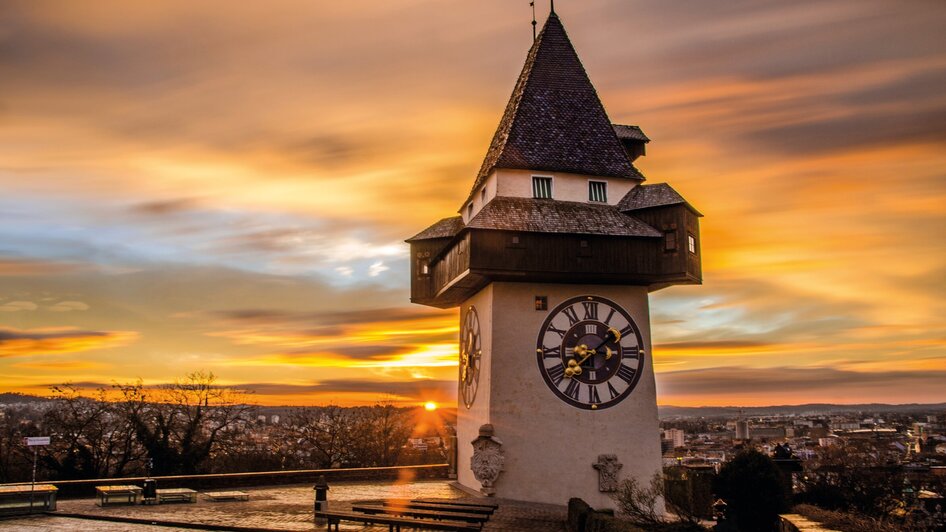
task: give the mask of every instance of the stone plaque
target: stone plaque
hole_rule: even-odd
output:
[[[618,488],[618,476],[620,469],[624,466],[618,460],[616,454],[602,454],[598,456],[598,462],[593,464],[593,467],[598,470],[599,476],[599,492],[615,492]]]
[[[494,486],[504,465],[504,453],[502,449],[502,442],[494,436],[494,427],[490,424],[483,424],[479,430],[479,436],[471,442],[473,447],[473,454],[471,458],[471,468],[475,478],[481,485],[481,491],[484,495],[491,496],[495,494]]]

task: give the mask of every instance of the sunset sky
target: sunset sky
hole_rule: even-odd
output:
[[[70,382],[89,387],[134,381],[161,385],[194,370],[212,370],[222,383],[249,389],[264,404],[365,403],[379,399],[452,401],[455,396],[457,313],[409,305],[408,238],[439,218],[453,215],[467,196],[532,40],[528,0],[458,2],[421,0],[220,2],[160,2],[4,2],[0,9],[0,390],[47,394],[49,385]],[[669,182],[702,212],[704,285],[668,288],[651,295],[654,356],[661,405],[758,405],[817,402],[946,402],[946,4],[940,0],[663,2],[559,0],[555,6],[613,122],[640,125],[652,141],[638,165],[650,183]],[[540,25],[549,2],[537,0]]]

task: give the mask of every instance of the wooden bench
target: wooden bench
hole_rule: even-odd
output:
[[[332,524],[336,525],[334,530],[339,531],[339,524],[342,520],[367,524],[388,525],[390,531],[400,532],[400,527],[431,530],[441,530],[463,532],[474,532],[479,531],[480,527],[469,523],[416,519],[383,515],[376,515],[361,513],[334,511],[320,511],[315,513],[315,519],[327,519],[327,530],[332,530]]]
[[[197,501],[197,493],[195,490],[186,488],[171,488],[167,489],[156,489],[156,498],[159,504],[171,502],[196,503]]]
[[[491,516],[495,510],[492,508],[482,508],[478,507],[441,504],[418,503],[412,502],[403,502],[395,500],[384,500],[381,505],[388,507],[396,507],[423,510],[463,513]]]
[[[352,505],[352,511],[373,514],[399,515],[422,519],[463,521],[481,525],[490,519],[488,515],[464,513],[446,512],[407,508],[400,506]]]
[[[226,501],[247,501],[249,498],[249,494],[242,491],[222,491],[218,492],[205,492],[204,494],[210,499],[215,502]]]
[[[50,511],[56,511],[56,500],[58,489],[52,485],[39,484],[34,486],[26,485],[0,486],[0,515],[8,515]]]
[[[499,505],[498,503],[485,501],[481,502],[472,502],[467,500],[437,499],[423,498],[425,499],[411,499],[411,502],[429,504],[446,504],[456,506],[466,506],[497,509]]]
[[[142,488],[134,485],[109,485],[107,486],[98,486],[96,489],[98,499],[97,504],[104,507],[111,504],[115,505],[120,504],[137,504],[142,494]]]

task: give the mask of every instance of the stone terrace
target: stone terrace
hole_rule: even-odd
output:
[[[200,524],[211,527],[241,527],[277,531],[302,531],[325,530],[325,525],[315,525],[313,518],[314,493],[311,485],[243,489],[250,494],[250,501],[213,502],[201,495],[196,504],[175,504],[98,507],[93,498],[60,501],[58,509],[61,514],[80,514],[91,517],[135,518],[160,522]],[[425,498],[470,499],[469,495],[454,488],[447,481],[420,481],[404,483],[337,482],[331,485],[329,493],[330,509],[348,510],[352,504],[400,498]],[[489,531],[563,531],[567,507],[497,499],[501,506],[482,530]],[[0,529],[6,528],[30,531],[69,531],[93,529],[107,531],[127,530],[136,532],[177,530],[181,528],[98,521],[58,516],[34,516],[0,521]],[[342,530],[379,530],[388,528],[364,527],[350,523],[347,528],[343,522]]]

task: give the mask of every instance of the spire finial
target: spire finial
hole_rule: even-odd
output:
[[[550,14],[555,14],[554,4],[554,0],[550,0]]]
[[[534,42],[536,39],[536,27],[537,23],[535,15],[535,2],[534,0],[530,2],[530,5],[532,9],[532,15],[533,15],[531,23],[532,27],[533,34],[533,38]]]

